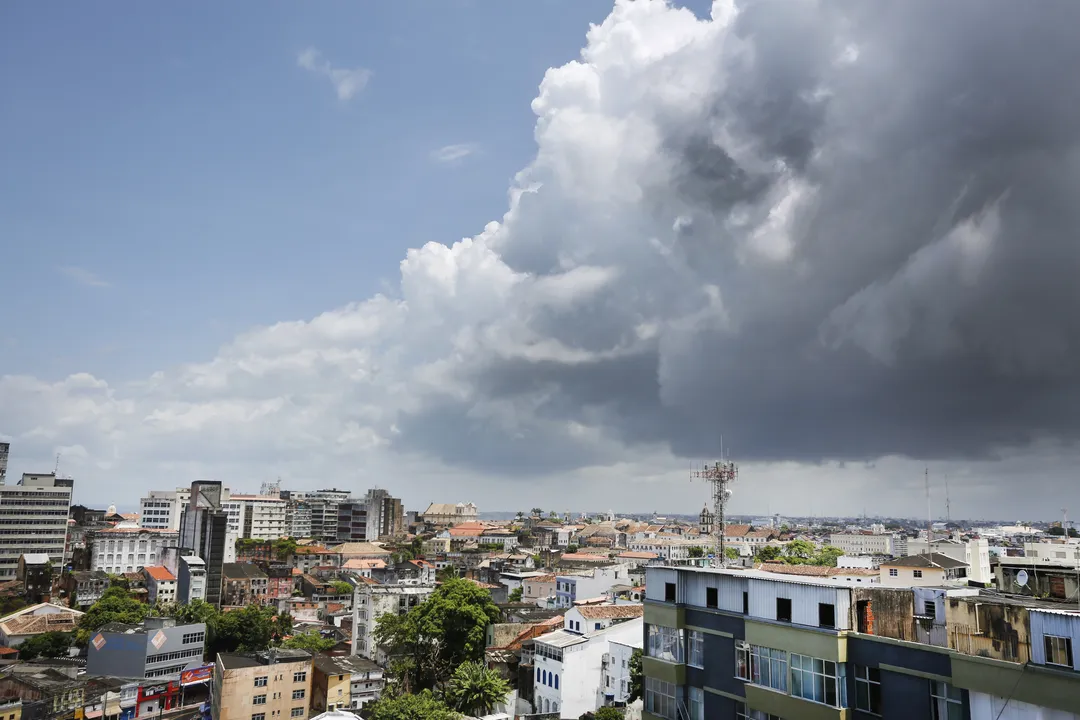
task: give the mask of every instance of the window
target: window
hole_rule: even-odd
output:
[[[876,714],[881,714],[881,694],[880,673],[879,669],[862,666],[855,666],[856,707],[860,710]]]
[[[819,603],[818,607],[819,611],[819,627],[828,628],[836,628],[835,617],[835,605],[830,603]]]
[[[254,687],[267,687],[268,676],[261,676],[254,679]]]
[[[296,707],[291,709],[291,717],[303,717],[305,713],[305,707]]]
[[[1073,668],[1073,659],[1071,643],[1071,638],[1065,637],[1046,635],[1044,639],[1045,660],[1047,664],[1063,666]]]
[[[749,644],[741,641],[736,641],[736,660],[735,677],[744,680],[750,680],[749,664],[750,648]]]
[[[792,604],[790,599],[786,598],[776,598],[776,620],[787,622],[792,622]]]
[[[251,715],[251,720],[265,720],[266,716],[265,713],[255,713]]]
[[[945,682],[931,681],[931,704],[933,720],[963,720],[964,716],[963,707],[962,691]]]
[[[688,630],[686,634],[687,658],[687,664],[696,667],[703,668],[704,650],[704,636],[702,632],[694,630]]]
[[[782,720],[777,716],[769,714],[762,711],[748,709],[745,703],[736,702],[736,714],[735,716],[737,720]]]
[[[559,689],[559,676],[556,674],[554,677],[554,689]]]
[[[292,691],[292,700],[299,700],[305,698],[306,689],[300,689]]]
[[[665,602],[669,602],[673,603],[676,602],[676,583],[665,583]]]
[[[924,615],[929,616],[936,616],[936,606],[934,600],[925,600],[924,603]]]
[[[787,655],[786,651],[751,645],[750,654],[750,682],[787,693]]]
[[[266,694],[260,694],[262,695],[257,695],[252,698],[252,705],[265,705],[267,700]]]
[[[293,683],[300,682],[306,682],[306,675],[307,675],[306,671],[299,671],[294,673],[293,678]]]
[[[890,568],[889,571],[889,575],[892,577],[897,577],[898,575],[898,569],[896,568]]]
[[[675,687],[672,683],[665,682],[652,677],[645,677],[645,709],[649,712],[666,720],[675,720],[676,716]]]
[[[846,707],[846,687],[844,665],[829,661],[792,653],[791,658],[791,692],[793,696],[836,707]]]
[[[684,662],[683,651],[682,633],[677,629],[654,625],[648,625],[648,641],[647,656],[670,662],[680,663]]]
[[[182,635],[182,644],[191,644],[204,642],[205,634],[204,632],[198,632],[194,633],[190,633]]]
[[[601,623],[597,622],[595,623],[594,624],[594,630],[600,630],[601,628]]]
[[[918,569],[917,569],[913,571],[913,576],[916,578],[922,578],[923,576],[922,570]]]
[[[704,691],[702,688],[690,687],[688,692],[689,698],[689,720],[704,720]]]
[[[706,608],[718,608],[718,589],[710,587],[711,588],[706,588]]]
[[[749,602],[748,591],[743,591],[742,596],[742,613],[745,615],[749,615]]]

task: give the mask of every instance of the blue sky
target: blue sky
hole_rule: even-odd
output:
[[[0,215],[3,219],[0,283],[7,308],[0,334],[0,373],[31,373],[46,380],[84,371],[113,382],[142,378],[161,368],[209,358],[220,345],[253,326],[307,317],[394,285],[405,249],[431,241],[453,243],[506,212],[509,181],[535,153],[531,102],[546,69],[577,57],[589,23],[601,21],[612,7],[604,0],[522,3],[460,2],[65,5],[7,4],[0,10],[0,83],[5,99],[0,110]],[[298,53],[315,48],[332,67],[370,70],[370,82],[348,100],[339,99],[329,78],[298,66]],[[453,163],[433,162],[432,153],[445,146],[469,143],[476,152]]]

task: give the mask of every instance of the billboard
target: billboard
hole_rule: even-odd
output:
[[[212,675],[215,665],[211,664],[182,671],[180,677],[180,684],[183,686],[209,681]]]

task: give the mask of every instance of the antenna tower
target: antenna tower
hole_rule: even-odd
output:
[[[724,541],[725,527],[725,507],[731,496],[732,492],[731,487],[737,478],[738,470],[734,462],[721,460],[712,465],[706,464],[700,469],[691,471],[691,479],[696,478],[704,480],[712,485],[713,505],[713,520],[714,550],[713,567],[722,567],[726,561]]]
[[[951,512],[949,491],[948,478],[946,473],[944,480],[945,480],[946,502],[946,524],[951,523]]]

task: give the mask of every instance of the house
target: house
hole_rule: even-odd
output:
[[[299,545],[290,556],[290,565],[304,573],[316,567],[327,566],[340,567],[343,558],[340,553],[320,545]]]
[[[431,503],[421,516],[423,522],[428,525],[438,526],[443,525],[454,525],[464,522],[475,521],[478,517],[477,506],[470,502],[453,504],[439,503]]]
[[[351,559],[377,559],[388,560],[393,555],[390,551],[385,549],[379,544],[371,542],[348,542],[333,546],[332,550],[337,553],[340,559],[336,566],[340,566],[343,563]]]
[[[52,564],[48,553],[24,553],[19,556],[16,572],[16,579],[23,583],[24,596],[30,603],[39,603],[47,599],[52,593]]]
[[[882,585],[893,587],[932,586],[952,582],[965,582],[968,575],[968,565],[963,561],[944,555],[932,553],[928,555],[909,556],[883,562],[879,569],[880,581]]]
[[[256,565],[248,563],[224,563],[222,569],[222,606],[240,607],[252,604],[264,604],[267,600],[267,593],[268,579],[266,573]]]
[[[52,603],[40,603],[12,613],[0,619],[0,645],[7,647],[16,647],[29,638],[48,632],[74,632],[85,613]]]
[[[629,566],[621,564],[610,564],[602,567],[596,567],[587,571],[581,571],[577,574],[565,573],[558,574],[556,580],[556,607],[563,608],[570,608],[577,599],[593,598],[605,596],[614,585],[626,582],[629,578]]]
[[[317,655],[314,659],[312,691],[312,709],[318,712],[325,709],[329,711],[345,709],[360,710],[367,704],[380,698],[386,683],[384,670],[373,662],[357,656],[335,656]]]
[[[312,657],[309,652],[298,650],[272,649],[267,651],[251,654],[218,653],[215,665],[212,717],[216,720],[259,720],[258,716],[280,720],[287,718],[304,718],[308,716],[312,678]]]
[[[522,602],[534,602],[538,605],[554,607],[555,603],[556,575],[552,574],[542,574],[538,576],[526,579],[523,584],[524,589],[522,596]]]
[[[479,541],[483,545],[499,545],[503,551],[509,552],[518,546],[519,542],[517,533],[501,528],[496,528],[483,531]]]
[[[570,631],[581,633],[595,632],[623,621],[643,616],[643,606],[639,604],[596,604],[579,606],[567,610],[564,616],[564,628]]]
[[[148,603],[172,603],[176,601],[177,578],[169,569],[163,566],[144,566],[142,572],[148,595]]]
[[[100,600],[110,583],[108,574],[103,571],[74,571],[63,575],[62,584],[69,599],[73,600],[73,607],[86,608]]]

